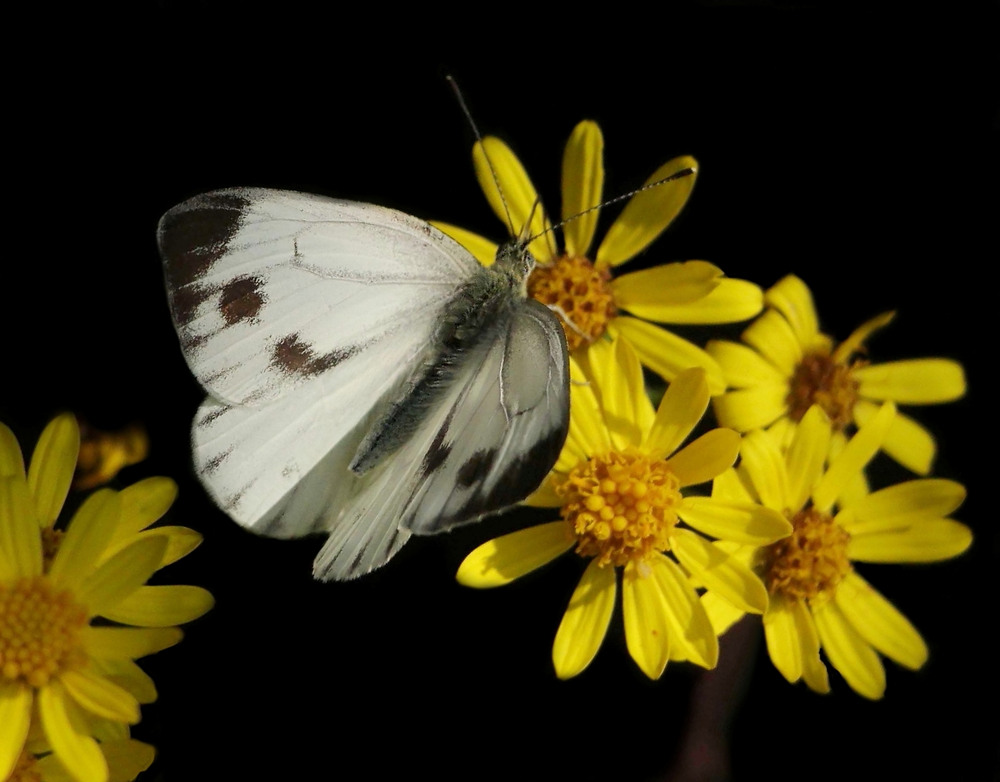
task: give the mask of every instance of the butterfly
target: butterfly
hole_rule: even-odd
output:
[[[569,398],[567,345],[560,322],[551,310],[526,295],[526,280],[535,263],[522,240],[502,245],[492,266],[483,266],[456,241],[415,217],[375,205],[287,191],[235,187],[199,195],[168,210],[157,226],[171,314],[188,367],[208,394],[191,427],[196,474],[218,506],[239,524],[257,533],[286,539],[324,531],[329,535],[314,562],[314,577],[323,580],[351,579],[384,565],[413,534],[432,534],[481,519],[518,502],[538,486],[556,460],[567,434]]]

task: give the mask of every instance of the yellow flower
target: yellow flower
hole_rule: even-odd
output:
[[[698,367],[682,372],[668,388],[656,412],[644,391],[640,362],[627,342],[601,340],[592,347],[589,384],[574,363],[570,433],[558,463],[529,503],[559,509],[561,520],[515,532],[485,543],[467,556],[457,574],[460,583],[479,588],[503,585],[543,565],[575,546],[576,553],[590,560],[565,612],[554,641],[553,660],[557,676],[566,679],[583,671],[597,653],[612,617],[620,570],[625,634],[630,655],[649,678],[659,678],[669,660],[687,660],[711,669],[718,656],[717,638],[688,575],[710,590],[716,590],[747,611],[762,613],[767,603],[765,587],[748,567],[730,557],[692,529],[720,538],[761,545],[788,535],[791,528],[782,515],[753,503],[687,496],[687,488],[710,480],[733,464],[739,448],[739,434],[727,429],[714,429],[680,449],[707,409],[709,394],[704,371]]]
[[[819,324],[810,289],[797,277],[789,275],[764,294],[768,309],[742,333],[743,344],[726,341],[711,341],[706,348],[717,359],[732,390],[712,400],[718,422],[742,432],[768,427],[784,445],[790,441],[797,423],[814,402],[824,409],[834,426],[834,445],[842,447],[845,433],[875,416],[879,402],[890,401],[902,404],[930,404],[951,401],[964,396],[966,384],[960,363],[939,357],[871,364],[856,357],[869,337],[892,320],[894,313],[885,313],[861,325],[847,340],[835,346],[831,338],[819,331]],[[930,471],[936,448],[933,436],[913,420],[898,413],[883,445],[884,451],[908,469],[924,476]]]
[[[189,552],[201,539],[194,531],[179,527],[148,527],[166,511],[175,496],[176,486],[166,478],[150,478],[118,492],[106,489],[95,492],[82,503],[64,530],[54,527],[70,487],[79,448],[79,430],[74,417],[65,414],[52,421],[39,440],[27,471],[16,438],[0,423],[0,726],[0,778],[12,772],[27,742],[33,721],[37,720],[47,745],[72,779],[97,782],[109,779],[108,757],[98,742],[102,724],[124,726],[139,721],[141,704],[156,700],[155,685],[133,660],[176,644],[183,634],[175,625],[193,619],[211,608],[212,596],[200,587],[143,586],[157,569]],[[107,619],[137,627],[113,626]]]
[[[927,660],[927,646],[913,625],[854,569],[854,562],[908,563],[936,561],[956,556],[971,544],[971,531],[964,525],[946,517],[964,501],[965,487],[946,479],[917,479],[871,493],[859,492],[856,479],[891,430],[896,408],[890,401],[862,426],[824,470],[832,433],[831,421],[819,406],[811,407],[798,426],[789,448],[783,454],[775,440],[759,430],[744,436],[739,469],[727,471],[714,482],[713,497],[736,501],[756,500],[785,514],[795,528],[792,536],[766,547],[718,545],[762,574],[771,599],[763,618],[767,645],[772,664],[792,683],[802,678],[813,691],[829,692],[827,670],[820,658],[820,649],[855,691],[871,700],[883,697],[886,676],[878,652],[908,668],[917,670]],[[721,632],[744,613],[715,594],[706,594],[702,600],[717,630]]]
[[[647,185],[673,176],[677,178],[634,194],[592,255],[604,177],[602,132],[593,120],[577,124],[566,145],[562,173],[562,220],[573,219],[562,227],[564,247],[559,251],[546,216],[538,203],[537,193],[519,160],[503,141],[488,136],[474,146],[474,160],[477,176],[490,205],[515,237],[530,218],[530,234],[538,237],[529,246],[539,265],[528,279],[528,292],[562,317],[569,347],[580,360],[585,349],[606,333],[629,340],[643,364],[670,381],[692,365],[705,368],[711,393],[720,393],[725,387],[720,368],[708,353],[688,341],[647,321],[676,324],[708,324],[736,322],[755,316],[763,307],[761,288],[747,281],[723,277],[721,269],[703,260],[668,264],[615,277],[612,272],[647,248],[682,210],[694,185],[698,165],[692,157],[680,157],[663,164],[647,181]],[[464,229],[436,222],[437,226],[464,245],[484,264],[492,264],[498,245]]]

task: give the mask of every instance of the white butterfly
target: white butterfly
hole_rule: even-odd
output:
[[[167,211],[157,229],[171,312],[189,368],[209,394],[194,418],[192,441],[197,474],[217,504],[242,526],[273,537],[295,537],[328,530],[329,537],[313,564],[318,579],[349,579],[381,566],[414,534],[433,533],[476,520],[515,503],[536,488],[557,458],[568,428],[568,363],[565,339],[556,315],[526,295],[525,281],[535,262],[521,242],[503,245],[492,267],[482,267],[467,250],[424,221],[387,208],[300,193],[259,189],[228,189],[197,196]]]

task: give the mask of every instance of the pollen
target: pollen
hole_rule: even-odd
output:
[[[778,593],[793,600],[811,600],[830,598],[840,581],[852,570],[847,555],[847,546],[850,536],[828,515],[809,507],[796,514],[791,520],[793,528],[792,534],[767,548],[765,563],[765,583],[771,595]]]
[[[87,624],[87,613],[84,607],[74,601],[69,591],[57,591],[46,576],[15,579],[14,581],[0,584],[0,682],[20,682],[36,688],[44,685],[61,671],[82,666],[86,660],[79,632]]]
[[[607,270],[598,270],[587,257],[562,255],[549,266],[536,266],[527,282],[528,294],[543,304],[553,309],[562,319],[569,349],[574,350],[603,336],[609,322],[617,313],[610,286],[611,276]]]
[[[576,551],[580,556],[596,558],[601,566],[622,566],[631,561],[641,564],[655,553],[669,550],[671,535],[677,523],[676,508],[682,498],[679,488],[679,480],[662,459],[654,459],[634,448],[621,452],[616,452],[578,464],[555,490],[564,501],[560,511],[578,542]]]
[[[797,366],[790,384],[788,397],[789,417],[798,422],[813,404],[819,404],[828,415],[834,428],[843,430],[853,419],[853,409],[858,397],[859,382],[853,377],[853,371],[865,362],[855,361],[849,365],[835,361],[827,351],[816,351],[805,356]]]

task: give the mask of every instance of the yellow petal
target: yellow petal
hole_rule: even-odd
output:
[[[876,331],[888,325],[895,316],[895,312],[886,312],[867,321],[860,326],[843,342],[838,345],[831,356],[836,363],[846,363],[851,355],[862,350],[865,341]]]
[[[714,395],[725,391],[725,383],[721,369],[713,358],[706,352],[692,343],[655,325],[627,316],[618,316],[610,322],[608,328],[610,333],[627,339],[638,355],[641,363],[668,381],[672,381],[685,369],[701,366],[706,372],[710,393]]]
[[[645,434],[653,424],[655,414],[648,396],[645,391],[641,365],[635,352],[626,340],[617,339],[610,342],[604,340],[593,345],[589,352],[593,381],[599,398],[605,423],[610,434],[613,446],[619,450],[638,445],[643,441]]]
[[[791,326],[785,318],[775,310],[768,309],[743,331],[742,336],[743,341],[755,348],[765,358],[786,378],[791,378],[803,356],[803,348]]]
[[[732,500],[744,503],[756,503],[758,499],[745,471],[735,468],[730,468],[714,479],[711,496],[716,499],[723,500]]]
[[[557,632],[552,651],[552,657],[557,676],[561,679],[568,679],[582,672],[590,663],[596,654],[605,636],[613,610],[616,592],[616,575],[613,567],[598,567],[597,560],[591,560],[571,598]]]
[[[57,518],[70,488],[79,451],[80,439],[79,428],[75,418],[67,413],[57,417],[50,422],[42,433],[33,453],[28,471],[28,485],[37,505],[40,525],[51,526]]]
[[[666,463],[678,478],[682,487],[698,484],[711,480],[733,465],[739,453],[740,447],[740,435],[731,429],[717,428],[706,433],[672,456]]]
[[[160,651],[178,643],[184,635],[179,628],[129,628],[107,627],[85,627],[81,635],[85,647],[91,656],[114,660],[135,659]]]
[[[718,594],[743,612],[762,613],[768,606],[768,594],[763,582],[749,567],[717,546],[710,543],[700,536],[688,530],[676,529],[672,538],[672,549],[680,563],[707,589]]]
[[[668,314],[672,310],[705,298],[718,286],[722,272],[716,265],[703,261],[691,261],[683,263],[671,263],[622,275],[613,279],[611,285],[615,304],[642,318],[672,323],[669,317],[662,317],[658,309],[661,305]]]
[[[33,693],[31,688],[15,683],[0,683],[0,726],[4,726],[0,733],[0,779],[7,779],[21,752],[28,735],[32,709]]]
[[[966,383],[962,365],[955,361],[937,358],[927,358],[868,365],[851,372],[860,383],[859,392],[862,396],[880,401],[891,400],[901,404],[931,404],[951,401],[961,398],[966,393]]]
[[[508,146],[496,137],[489,136],[474,145],[473,158],[477,179],[492,208],[513,236],[521,236],[530,215],[531,221],[527,234],[538,237],[528,247],[538,262],[549,263],[555,258],[551,232],[543,234],[550,226],[535,189],[521,163]]]
[[[666,556],[658,555],[649,561],[651,577],[656,579],[663,598],[671,648],[676,650],[680,657],[706,668],[714,668],[718,659],[718,640],[711,623],[694,589],[679,566]],[[670,658],[677,659],[673,651]]]
[[[11,430],[4,424],[0,422],[0,477],[14,476],[25,477],[25,472],[23,456],[16,438]]]
[[[848,558],[856,561],[890,563],[912,563],[940,561],[954,557],[962,553],[972,544],[972,532],[965,524],[949,519],[935,519],[915,523],[903,530],[852,535],[847,550]]]
[[[24,479],[19,475],[0,476],[0,579],[13,579],[36,576],[42,573],[43,557],[35,504]]]
[[[214,599],[211,593],[201,587],[184,585],[165,585],[161,586],[141,586],[111,608],[106,608],[101,611],[102,616],[123,624],[144,627],[166,627],[188,623],[203,615],[214,606]]]
[[[47,741],[66,769],[81,782],[108,782],[108,769],[106,761],[97,742],[73,723],[72,715],[73,707],[67,700],[66,692],[56,680],[39,690],[38,701],[39,713]]]
[[[659,679],[670,658],[668,615],[670,608],[656,578],[639,576],[636,568],[631,565],[625,568],[622,585],[624,626],[627,646],[630,654],[641,670],[651,679]]]
[[[610,228],[596,254],[597,267],[617,266],[632,258],[654,241],[679,213],[687,201],[695,182],[698,165],[692,157],[684,156],[673,159],[659,168],[644,184],[649,185],[686,171],[690,173],[636,193]]]
[[[750,477],[757,494],[764,505],[775,510],[789,508],[789,478],[784,457],[778,447],[764,431],[757,430],[749,433],[744,437],[740,447],[741,463]]]
[[[822,647],[833,666],[854,690],[864,697],[875,700],[883,696],[885,688],[885,672],[877,653],[857,632],[843,614],[835,602],[830,601],[818,606],[813,606],[812,612]]]
[[[603,136],[597,123],[585,119],[575,127],[565,147],[562,168],[562,221],[571,220],[563,226],[566,253],[571,256],[586,256],[592,243],[600,211],[594,208],[600,205],[602,196],[604,175],[603,156]]]
[[[89,496],[75,513],[68,527],[48,572],[52,579],[67,587],[76,587],[91,571],[111,539],[120,518],[120,501],[117,493],[109,489],[102,489]]]
[[[650,452],[669,456],[684,442],[703,417],[709,403],[709,390],[705,371],[696,368],[687,370],[678,375],[668,387],[662,398],[654,420],[643,443],[643,448]]]
[[[768,306],[773,307],[781,313],[792,328],[800,345],[812,345],[819,333],[819,322],[811,292],[805,283],[795,275],[788,275],[766,291],[765,301]]]
[[[822,475],[830,445],[831,428],[828,416],[818,405],[813,405],[802,418],[795,430],[786,458],[788,476],[787,501],[784,507],[794,513],[803,508]]]
[[[482,266],[489,266],[493,264],[497,255],[498,244],[472,231],[447,223],[439,221],[428,221],[432,225],[456,241],[470,252]]]
[[[713,398],[713,410],[720,425],[744,432],[768,426],[786,414],[788,410],[787,400],[788,392],[788,385],[760,385],[728,392]]]
[[[167,547],[167,540],[161,536],[153,536],[139,539],[110,558],[82,580],[78,590],[78,597],[90,610],[92,614],[102,614],[115,606],[146,582],[159,566]]]
[[[837,497],[837,504],[842,508],[848,508],[864,499],[870,492],[867,479],[863,470],[859,469],[849,475]],[[828,463],[832,463],[845,449],[849,441],[843,431],[835,431],[831,433]]]
[[[764,616],[763,622],[768,653],[775,667],[789,682],[794,683],[804,676],[808,686],[815,691],[825,693],[830,690],[825,666],[820,659],[820,643],[814,621],[805,604],[799,601],[789,601],[779,594],[772,597],[770,606]]]
[[[129,692],[104,678],[85,669],[64,671],[60,676],[60,681],[70,696],[87,711],[102,718],[133,724],[139,721],[139,704]]]
[[[570,357],[570,392],[571,396],[570,413],[570,425],[566,449],[573,448],[572,452],[567,454],[568,462],[564,462],[562,453],[560,457],[559,469],[566,472],[578,463],[593,455],[606,453],[611,447],[610,437],[596,392],[596,385],[587,378],[577,361]],[[605,346],[595,344],[594,348],[607,351],[609,362],[613,360],[614,353]]]
[[[745,280],[722,277],[715,288],[705,296],[694,301],[675,305],[660,305],[654,310],[650,310],[637,304],[626,308],[638,316],[672,324],[702,325],[732,323],[743,321],[755,316],[761,311],[763,304],[763,295],[760,288],[755,284]],[[616,286],[612,280],[612,290]]]
[[[716,635],[720,636],[730,629],[734,624],[745,616],[745,612],[737,608],[733,604],[721,597],[717,593],[709,591],[701,595],[700,600]]]
[[[115,535],[116,540],[139,532],[162,518],[167,512],[176,498],[178,491],[177,483],[169,478],[157,476],[145,479],[131,485],[120,491],[119,496],[121,503],[121,519]]]
[[[815,488],[812,496],[814,505],[820,512],[828,512],[851,478],[862,471],[881,446],[896,414],[895,405],[888,401],[871,421],[859,429],[841,452],[831,459],[829,468]]]
[[[851,523],[843,528],[853,535],[904,529],[914,523],[947,516],[959,507],[967,495],[963,485],[947,479],[918,479],[897,484],[870,494],[860,501],[849,506]]]
[[[477,588],[488,588],[506,584],[548,563],[573,546],[574,540],[565,521],[556,521],[519,530],[486,542],[475,549],[463,560],[456,575],[458,582],[466,586]]]
[[[787,378],[772,364],[766,360],[756,351],[744,344],[725,340],[710,340],[706,346],[707,352],[715,358],[722,370],[728,387],[741,388],[767,385],[785,388],[787,394]]]
[[[91,658],[91,663],[95,670],[106,678],[128,691],[141,705],[155,702],[158,696],[155,684],[150,676],[143,671],[134,661],[127,659],[112,660],[104,658]],[[103,740],[103,737],[94,732],[96,737]],[[101,724],[107,726],[107,722]]]
[[[109,782],[130,782],[135,779],[137,775],[149,768],[155,757],[155,747],[136,740],[127,740],[107,742],[102,744],[102,749],[108,761],[110,772]]]
[[[685,523],[703,533],[716,538],[757,545],[766,545],[789,535],[792,529],[786,518],[779,512],[754,503],[735,502],[706,497],[685,497],[677,508],[677,513]]]
[[[103,562],[138,539],[149,537],[163,537],[167,543],[163,559],[158,567],[163,567],[184,557],[200,545],[204,538],[197,531],[184,527],[167,525],[155,527],[126,537],[114,536],[114,541],[104,551],[100,561]]]
[[[837,587],[835,595],[837,606],[861,637],[881,653],[905,667],[916,670],[926,662],[928,655],[927,646],[917,630],[895,607],[856,573],[852,572],[847,575]]]
[[[926,429],[911,418],[898,412],[883,442],[882,449],[894,459],[908,469],[918,474],[925,475],[930,472],[936,453],[936,444],[933,436]],[[873,417],[879,408],[871,402],[859,399],[856,403],[853,410],[854,419],[858,426],[862,426]]]

